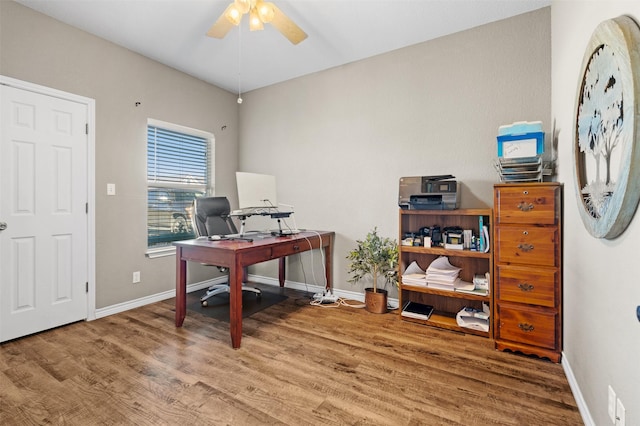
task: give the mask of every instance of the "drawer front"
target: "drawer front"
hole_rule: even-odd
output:
[[[499,322],[497,331],[498,339],[511,341],[534,346],[543,347],[549,349],[556,350],[556,322],[557,314],[555,311],[542,309],[534,309],[513,305],[506,306],[499,304],[498,308]]]
[[[279,244],[272,247],[272,258],[278,258],[287,256],[295,254],[309,249],[309,244],[305,241],[294,241],[287,244]],[[303,243],[305,246],[303,249]]]
[[[556,254],[558,238],[557,228],[553,227],[544,228],[529,226],[505,226],[501,227],[497,227],[495,231],[497,263],[510,263],[556,267],[558,266],[559,258]]]
[[[558,277],[559,271],[556,269],[547,269],[500,265],[497,265],[495,279],[496,296],[499,300],[530,304],[554,308],[556,307],[556,283],[559,284]]]
[[[558,218],[558,202],[559,186],[529,186],[523,187],[519,186],[509,187],[498,186],[494,188],[494,197],[495,219],[496,224],[525,224],[556,225]]]

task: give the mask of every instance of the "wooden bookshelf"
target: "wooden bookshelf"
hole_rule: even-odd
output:
[[[418,232],[420,228],[438,225],[442,230],[446,227],[457,226],[463,229],[471,229],[475,236],[479,235],[479,218],[482,217],[484,223],[491,231],[492,209],[426,210],[399,210],[399,277],[414,260],[424,271],[437,257],[446,256],[451,264],[460,268],[460,277],[463,281],[472,282],[475,274],[493,273],[493,256],[490,243],[490,252],[485,252],[465,249],[459,250],[436,247],[410,246],[402,244],[405,234]],[[401,316],[402,320],[485,337],[493,338],[493,330],[491,318],[489,319],[489,332],[458,326],[455,315],[466,306],[481,310],[484,302],[492,310],[493,287],[491,277],[489,283],[489,292],[486,296],[425,286],[399,283],[400,314],[405,303],[411,301],[430,305],[434,307],[434,311],[428,320],[423,320]]]

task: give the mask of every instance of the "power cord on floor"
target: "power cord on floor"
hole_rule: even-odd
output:
[[[330,291],[321,292],[314,294],[311,298],[310,305],[328,308],[333,308],[343,306],[360,309],[366,307],[365,303],[359,301],[343,298],[336,296]],[[387,310],[391,312],[396,310],[400,307],[389,303],[387,305]]]
[[[365,304],[361,302],[350,300],[336,296],[331,290],[325,290],[325,291],[314,294],[309,304],[313,306],[328,307],[334,307],[345,306],[355,308],[364,308]]]

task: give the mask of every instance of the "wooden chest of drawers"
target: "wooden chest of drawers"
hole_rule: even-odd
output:
[[[562,185],[558,183],[528,183],[524,184],[498,184],[494,186],[494,219],[493,223],[495,311],[493,317],[496,348],[502,350],[506,349],[547,358],[555,362],[560,362],[562,346],[562,230],[561,225]]]

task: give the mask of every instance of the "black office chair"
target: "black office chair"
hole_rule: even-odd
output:
[[[194,199],[192,219],[194,231],[198,237],[215,235],[222,236],[229,235],[237,233],[237,229],[230,215],[230,205],[227,197],[202,197]],[[230,287],[228,283],[223,284],[217,284],[209,287],[207,291],[200,299],[202,306],[207,306],[207,300],[213,296],[222,293],[230,293]],[[256,288],[243,285],[241,290],[255,293],[257,298],[261,298],[261,290]],[[218,267],[221,272],[226,272],[229,268],[222,267]]]

